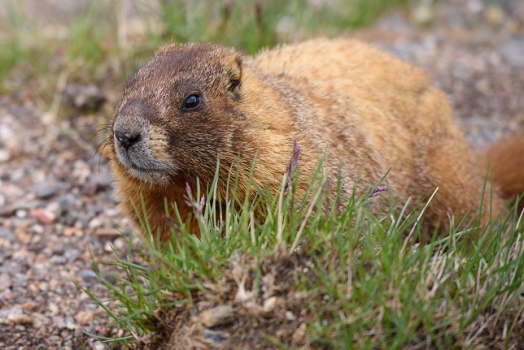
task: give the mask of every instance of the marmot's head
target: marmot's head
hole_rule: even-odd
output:
[[[242,98],[242,58],[237,52],[217,45],[208,44],[198,45],[169,45],[159,50],[151,61],[137,72],[127,81],[121,103],[116,109],[108,139],[113,166],[118,167],[131,177],[149,184],[164,185],[175,181],[184,183],[190,178],[213,178],[218,154],[222,161],[234,160],[238,156],[239,150],[236,143],[242,142],[242,124],[246,122],[245,117],[239,108]]]

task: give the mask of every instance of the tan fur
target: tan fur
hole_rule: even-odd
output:
[[[349,196],[355,187],[361,193],[370,190],[389,170],[388,181],[390,190],[400,208],[411,197],[411,203],[420,202],[438,188],[432,205],[426,210],[425,217],[430,224],[441,220],[444,227],[448,227],[450,216],[459,219],[480,206],[484,181],[468,145],[452,119],[452,112],[445,95],[431,85],[431,81],[423,71],[407,64],[391,55],[357,41],[316,39],[263,52],[252,59],[233,50],[210,44],[169,45],[159,50],[153,59],[128,81],[121,104],[116,110],[112,126],[112,132],[141,133],[140,141],[130,149],[128,158],[113,133],[108,136],[111,162],[123,211],[132,218],[136,217],[130,202],[140,203],[142,193],[153,230],[158,230],[162,241],[169,238],[169,222],[165,217],[164,197],[169,203],[176,202],[183,218],[188,219],[191,209],[185,204],[186,184],[195,189],[197,176],[203,186],[209,185],[215,173],[216,157],[221,159],[219,190],[224,196],[228,171],[240,156],[240,188],[245,189],[250,166],[257,153],[254,181],[260,186],[278,190],[296,140],[301,148],[300,165],[302,180],[301,191],[316,169],[319,159],[327,148],[327,172],[335,179],[339,170],[344,180],[343,194]],[[201,94],[203,101],[201,107],[192,111],[182,111],[184,100],[193,93]],[[129,165],[136,160],[147,166],[162,167],[161,171],[133,173]],[[502,207],[502,199],[496,195],[492,200],[495,215]],[[489,221],[487,209],[483,221]],[[197,234],[194,221],[191,229]],[[517,182],[524,184],[522,177]]]
[[[517,195],[524,193],[524,134],[519,134],[500,141],[488,150],[484,154],[480,154],[479,161],[480,170],[485,174],[489,166],[490,179],[494,179],[495,183],[495,187],[503,198],[513,198]],[[520,200],[519,207],[520,212],[524,207],[524,200]]]

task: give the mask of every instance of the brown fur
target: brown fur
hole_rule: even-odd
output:
[[[344,180],[343,195],[350,195],[355,185],[359,192],[370,190],[389,169],[388,181],[391,192],[401,207],[412,196],[411,204],[422,201],[438,186],[439,190],[425,214],[426,221],[434,223],[440,220],[448,227],[450,217],[460,218],[480,206],[483,187],[483,173],[479,171],[470,148],[452,119],[452,112],[445,95],[433,86],[424,72],[388,54],[357,41],[317,39],[264,52],[251,59],[231,49],[211,44],[168,45],[159,50],[153,59],[127,82],[122,101],[116,110],[108,140],[110,157],[123,210],[131,219],[136,217],[130,202],[140,203],[142,193],[153,230],[158,230],[162,241],[169,238],[169,223],[165,216],[164,197],[169,203],[176,202],[183,218],[188,218],[191,210],[185,203],[186,183],[195,189],[197,177],[205,187],[214,177],[217,155],[220,159],[219,190],[224,196],[228,171],[240,156],[240,188],[244,189],[253,157],[257,154],[254,182],[278,191],[296,139],[301,148],[300,165],[302,179],[301,190],[316,169],[319,159],[327,148],[327,173],[336,178],[339,169]],[[140,134],[140,140],[125,153],[114,135],[116,131],[130,135]],[[190,111],[181,110],[185,99],[196,92],[204,98],[201,107]],[[522,175],[514,181],[521,187],[505,186],[511,194],[522,190],[523,180]],[[494,214],[502,208],[502,199],[497,195],[492,200]],[[130,164],[137,162],[145,169],[151,167],[158,170],[133,171]],[[508,172],[522,174],[524,167],[520,162],[520,168]],[[490,220],[486,210],[484,222]],[[502,166],[512,166],[504,160]],[[197,233],[194,222],[191,230]]]

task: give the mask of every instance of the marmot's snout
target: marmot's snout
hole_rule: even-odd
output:
[[[115,138],[118,143],[120,147],[122,147],[127,150],[128,149],[135,144],[141,139],[141,133],[139,132],[129,132],[120,130],[116,130],[114,134],[115,134]]]
[[[113,128],[113,132],[115,151],[118,160],[130,175],[141,180],[152,183],[164,183],[169,175],[174,172],[174,167],[165,155],[163,136],[155,131],[155,127],[148,122],[144,117],[135,115],[121,114],[117,116]]]
[[[127,115],[123,114],[118,116],[113,126],[114,140],[117,152],[117,153],[123,156],[128,153],[133,149],[137,149],[146,146],[144,141],[146,141],[147,137],[147,122],[141,116]]]

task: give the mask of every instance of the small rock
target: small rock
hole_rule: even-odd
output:
[[[65,103],[72,107],[80,110],[89,111],[98,111],[107,99],[105,92],[96,86],[91,84],[90,85],[74,84],[68,84],[62,93],[63,99]]]
[[[4,140],[9,139],[11,139],[15,137],[15,134],[12,128],[8,125],[4,124],[5,125],[0,125],[0,139]]]
[[[53,325],[58,328],[66,328],[66,324],[63,317],[57,316],[56,316],[52,318]]]
[[[413,8],[411,15],[413,20],[417,23],[421,25],[426,25],[430,23],[434,20],[435,15],[435,11],[432,6],[430,2],[419,2],[418,5]]]
[[[218,306],[214,308],[206,310],[200,313],[199,317],[199,321],[205,326],[211,328],[215,326],[222,325],[226,324],[234,320],[234,313],[232,308],[228,305],[224,305],[222,306]]]
[[[102,342],[98,341],[94,343],[93,344],[93,349],[96,350],[105,350],[106,348],[104,344]]]
[[[112,274],[106,274],[102,276],[104,280],[111,284],[116,286],[118,282],[118,278],[116,277]]]
[[[503,58],[507,60],[511,64],[518,67],[524,67],[524,38],[515,38],[509,40],[500,46],[499,50]]]
[[[12,280],[10,276],[5,272],[1,274],[0,275],[0,292],[2,292],[11,287],[12,285]]]
[[[214,348],[219,348],[226,341],[230,338],[231,334],[227,332],[223,331],[216,331],[208,329],[204,327],[203,332],[204,337],[203,341],[208,345]]]
[[[94,280],[98,280],[98,276],[96,274],[93,270],[83,270],[79,272],[79,274],[82,278],[83,281],[87,282],[91,282]]]
[[[81,258],[82,253],[80,250],[74,249],[69,249],[65,251],[64,256],[68,261],[73,262],[80,258]]]
[[[30,311],[34,311],[38,306],[38,304],[32,301],[28,301],[22,305],[23,309]]]
[[[14,243],[16,240],[16,236],[14,232],[10,229],[4,227],[0,227],[0,238],[6,239],[8,241],[12,243]]]
[[[43,202],[39,200],[29,200],[31,201],[23,200],[19,200],[14,203],[13,202],[12,209],[14,211],[16,211],[20,209],[35,209],[35,208],[43,206],[44,202]]]
[[[24,209],[17,209],[15,213],[16,217],[21,218],[26,218],[28,215],[28,211]]]
[[[64,264],[68,261],[67,260],[65,257],[61,256],[55,256],[50,260],[52,261],[57,265],[66,265]]]
[[[36,328],[38,328],[44,325],[48,325],[51,321],[49,318],[42,314],[38,313],[34,313],[32,314],[33,320],[33,326]]]
[[[49,210],[45,208],[37,208],[32,210],[31,209],[30,216],[36,219],[40,222],[45,225],[51,225],[54,221],[56,219],[56,215],[52,212]]]
[[[75,324],[73,317],[69,316],[65,318],[66,328],[70,330],[74,330],[79,327]]]
[[[50,202],[45,208],[50,212],[56,217],[60,216],[62,213],[62,208],[58,201],[54,201],[56,202]]]
[[[285,314],[286,319],[291,322],[292,321],[296,320],[296,316],[294,315],[292,311],[286,311]]]
[[[75,236],[77,235],[81,235],[81,229],[76,227],[65,227],[62,232],[63,235],[67,237]]]
[[[263,313],[267,314],[271,312],[272,312],[276,305],[277,299],[277,298],[273,296],[265,300],[263,306]]]
[[[36,224],[32,225],[26,230],[30,233],[38,235],[42,235],[43,234],[45,230],[43,226],[39,224]]]
[[[489,23],[494,24],[500,24],[504,22],[505,16],[503,9],[501,7],[494,5],[487,7],[483,14],[484,15],[484,19]]]
[[[95,314],[94,311],[90,310],[86,310],[84,311],[80,311],[75,317],[75,321],[80,324],[86,326],[92,323]]]
[[[31,317],[22,313],[13,312],[8,315],[7,318],[8,323],[21,325],[26,324],[32,324],[32,322],[33,322]]]
[[[292,343],[295,345],[300,345],[304,343],[305,342],[306,332],[306,324],[304,323],[302,323],[297,330],[293,333],[292,338]]]
[[[59,205],[62,211],[65,211],[69,209],[76,201],[76,197],[75,195],[71,193],[68,193],[64,195],[60,197],[59,197],[57,202]]]
[[[94,195],[98,192],[106,190],[112,188],[112,179],[109,173],[105,172],[103,173],[99,173],[89,174],[86,179],[86,181],[82,189],[82,193],[88,195]]]
[[[8,151],[4,149],[0,149],[0,163],[9,161],[10,157],[10,155]]]
[[[59,309],[57,305],[55,303],[49,302],[48,305],[48,309],[53,315],[57,315],[59,313]],[[62,321],[63,323],[63,320]]]
[[[109,228],[100,228],[95,231],[95,235],[99,237],[105,237],[109,238],[114,237],[118,237],[122,234],[117,229]]]
[[[64,182],[45,182],[38,185],[35,190],[35,194],[37,198],[44,199],[51,197],[55,195],[67,186]]]
[[[121,237],[115,239],[113,245],[116,250],[120,252],[124,252],[127,247],[127,243],[126,240]]]
[[[96,217],[89,221],[88,226],[89,229],[94,229],[98,228],[102,225],[102,221],[98,218]]]

